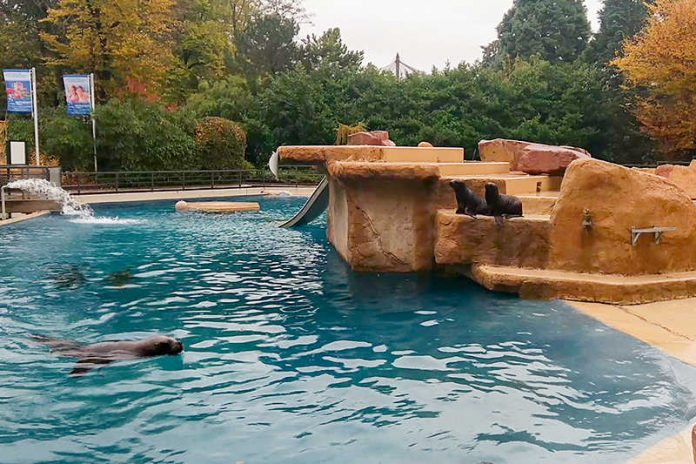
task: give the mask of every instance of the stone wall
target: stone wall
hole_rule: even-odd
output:
[[[529,268],[544,268],[547,264],[549,252],[549,243],[550,221],[544,218],[514,218],[506,220],[499,226],[492,217],[480,217],[474,218],[456,214],[452,211],[441,211],[437,213],[436,228],[437,239],[435,249],[435,258],[438,265],[483,264]]]
[[[552,212],[551,224],[549,268],[582,272],[631,275],[663,273],[696,269],[696,207],[682,190],[663,178],[652,174],[596,160],[581,160],[572,164],[567,172],[562,185],[560,196]],[[635,248],[631,242],[631,228],[649,228],[654,226],[678,228],[677,232],[669,232],[664,235],[661,244],[656,244],[653,235],[643,235]],[[582,223],[585,208],[589,211],[592,219],[591,231],[584,230]]]
[[[433,268],[434,228],[434,218],[436,210],[432,203],[434,189],[437,177],[437,169],[429,167],[402,170],[397,166],[373,170],[369,163],[328,163],[328,171],[330,176],[329,239],[339,252],[355,271],[378,272],[410,272],[427,270]]]

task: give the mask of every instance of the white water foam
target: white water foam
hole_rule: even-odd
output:
[[[90,206],[82,204],[67,192],[44,179],[21,179],[6,184],[9,189],[18,189],[33,195],[59,202],[61,204],[62,214],[66,216],[77,216],[69,222],[81,224],[124,225],[140,224],[143,221],[120,219],[116,217],[95,217],[94,212]]]
[[[141,220],[131,219],[121,219],[117,217],[89,217],[85,218],[81,217],[79,218],[70,220],[71,223],[80,224],[112,225],[134,225],[141,224],[145,221]]]

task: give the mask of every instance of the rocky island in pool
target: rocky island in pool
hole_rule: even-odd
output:
[[[592,302],[635,304],[696,296],[696,208],[687,191],[681,187],[673,170],[661,169],[663,175],[595,160],[584,150],[505,140],[484,141],[478,146],[482,162],[464,161],[464,150],[456,148],[374,146],[289,146],[278,149],[282,161],[319,165],[329,178],[328,239],[353,270],[367,272],[419,272],[441,268],[461,272],[487,288],[498,291],[513,292],[529,298],[560,298]],[[456,197],[449,184],[455,179],[482,197],[486,183],[494,183],[502,194],[518,196],[524,206],[524,216],[498,222],[491,217],[456,214]]]

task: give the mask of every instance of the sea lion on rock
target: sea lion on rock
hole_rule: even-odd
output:
[[[91,345],[82,345],[74,341],[54,339],[41,336],[34,336],[33,340],[43,345],[50,347],[52,352],[64,357],[77,358],[78,360],[70,375],[75,376],[82,376],[88,373],[91,369],[115,362],[168,355],[179,355],[183,350],[183,343],[173,338],[165,336],[154,336],[138,341],[122,341],[104,342]]]
[[[498,225],[502,224],[502,218],[507,217],[519,217],[523,216],[523,208],[521,200],[519,198],[512,196],[500,194],[498,186],[493,183],[487,183],[485,186],[485,199],[490,211],[490,215],[494,216]]]
[[[472,192],[464,182],[456,180],[452,180],[450,183],[451,188],[454,190],[458,205],[456,214],[464,214],[474,217],[477,215],[490,215],[490,211],[486,201]]]

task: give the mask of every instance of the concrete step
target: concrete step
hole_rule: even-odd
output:
[[[430,148],[408,147],[380,147],[382,152],[382,161],[389,162],[405,162],[410,163],[414,162],[421,163],[464,163],[464,150],[461,148]]]
[[[499,186],[501,193],[518,196],[523,195],[528,195],[551,191],[559,191],[562,180],[562,177],[555,177],[543,175],[536,176],[532,175],[508,174],[493,174],[489,175],[475,175],[453,176],[446,176],[448,181],[452,179],[458,179],[464,181],[476,192],[482,194],[484,183],[495,183]]]
[[[563,299],[592,302],[629,305],[696,297],[696,272],[684,272],[655,275],[626,276],[622,275],[590,274],[566,271],[542,269],[528,269],[515,267],[484,265],[478,264],[465,271],[471,278],[489,290],[516,293],[524,298],[537,299]]]
[[[550,215],[558,199],[560,192],[556,191],[548,191],[535,194],[519,195],[520,200],[522,201],[525,214],[542,215]]]
[[[478,162],[468,161],[470,162],[458,163],[441,163],[438,165],[441,176],[446,177],[470,175],[506,174],[508,174],[510,170],[510,163],[504,162]]]

